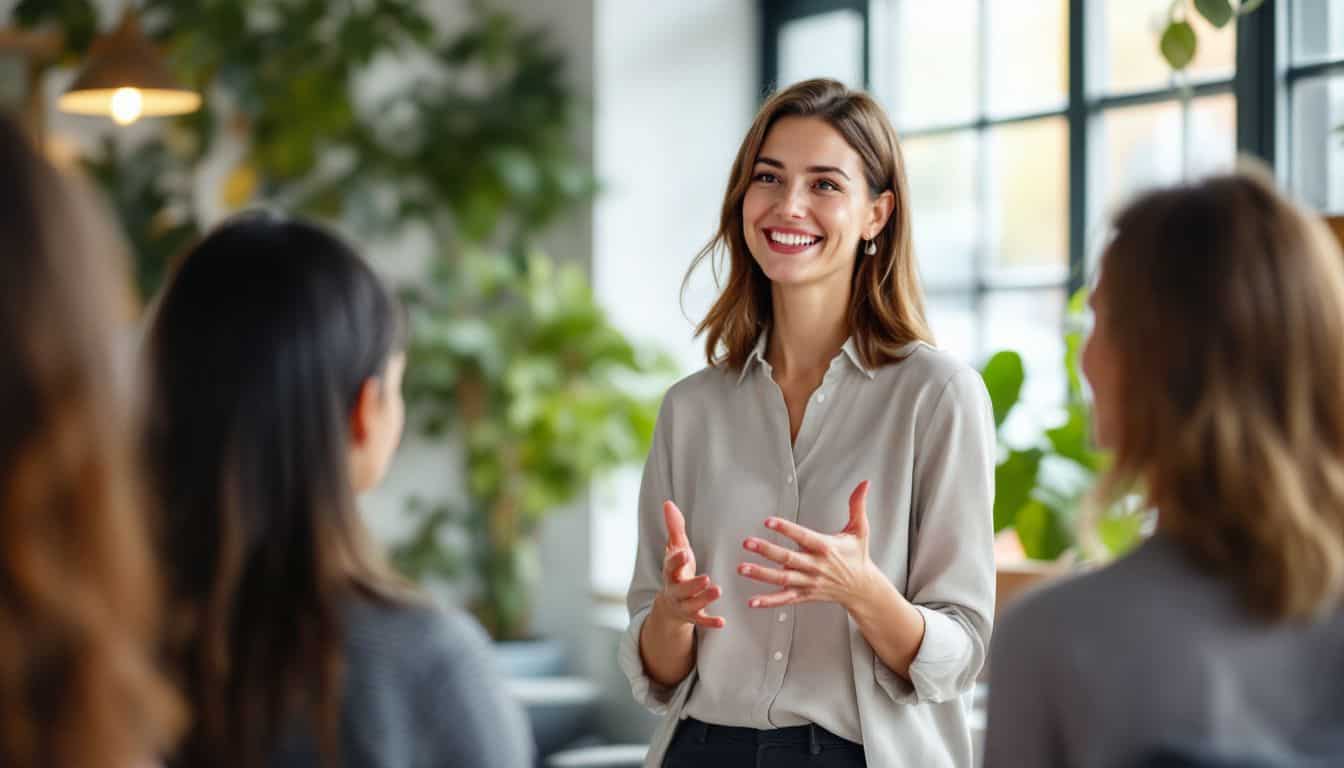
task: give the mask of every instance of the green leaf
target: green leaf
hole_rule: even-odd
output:
[[[1021,509],[1031,501],[1032,492],[1036,485],[1043,453],[1038,449],[1012,451],[996,468],[995,473],[994,528],[996,533],[1006,528],[1014,526]]]
[[[1197,42],[1196,34],[1192,26],[1186,21],[1174,21],[1169,23],[1161,37],[1159,46],[1161,53],[1173,70],[1179,71],[1185,68],[1193,59],[1196,52]]]
[[[1025,372],[1021,356],[1016,351],[1004,350],[993,355],[984,365],[981,372],[991,400],[996,427],[1002,425],[1008,414],[1019,399],[1025,376]]]
[[[1024,551],[1028,557],[1038,560],[1055,560],[1072,546],[1073,540],[1071,529],[1066,516],[1059,510],[1033,499],[1019,511],[1016,530]]]
[[[1046,431],[1046,435],[1055,453],[1093,471],[1099,467],[1098,454],[1092,450],[1090,439],[1090,413],[1083,404],[1073,404],[1067,407],[1068,419],[1063,425]]]
[[[1142,513],[1127,513],[1129,514],[1102,515],[1096,524],[1096,531],[1103,544],[1112,555],[1122,555],[1138,544],[1142,539],[1142,529],[1147,517]]]
[[[1231,3],[1227,0],[1194,0],[1194,4],[1197,11],[1216,28],[1222,28],[1231,21],[1235,14]]]

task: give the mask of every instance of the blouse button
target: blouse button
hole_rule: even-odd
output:
[[[788,616],[787,612],[779,612],[777,620],[781,623],[787,621]]]
[[[779,661],[783,659],[783,655],[781,651],[777,651],[773,653],[773,658],[775,661]]]
[[[823,393],[819,393],[816,398],[818,403],[824,402],[827,396]]]
[[[794,475],[791,473],[786,476],[786,484],[792,484],[794,480]]]

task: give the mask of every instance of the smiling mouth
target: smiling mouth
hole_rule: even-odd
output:
[[[820,236],[767,229],[765,232],[767,240],[773,249],[788,252],[797,252],[811,247],[825,239]]]

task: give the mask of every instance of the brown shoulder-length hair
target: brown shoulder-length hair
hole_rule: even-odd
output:
[[[875,239],[876,254],[858,256],[852,278],[848,323],[865,366],[876,367],[900,359],[900,348],[914,340],[933,341],[924,316],[924,302],[913,249],[909,197],[903,160],[896,134],[883,110],[872,97],[828,78],[800,82],[772,96],[761,108],[746,135],[732,164],[717,233],[693,261],[683,286],[704,259],[727,252],[730,268],[726,285],[695,333],[706,337],[706,361],[739,370],[744,365],[760,333],[772,323],[771,283],[753,259],[745,240],[742,216],[743,200],[750,185],[753,167],[772,126],[783,117],[819,118],[834,128],[859,155],[870,195],[875,197],[888,190],[894,195],[894,210]]]
[[[130,766],[148,761],[168,747],[182,715],[178,699],[156,669],[157,599],[137,443],[139,425],[129,378],[131,336],[127,274],[118,251],[106,246],[112,231],[77,186],[46,165],[12,121],[0,116],[0,310],[0,592],[0,764],[18,766]]]
[[[1124,208],[1115,219],[1114,234],[1101,265],[1106,327],[1125,383],[1112,468],[1101,484],[1101,498],[1109,499],[1140,482],[1161,517],[1160,526],[1198,562],[1235,586],[1253,613],[1273,620],[1307,616],[1335,605],[1344,589],[1344,257],[1321,223],[1281,196],[1266,173],[1253,169],[1148,193]]]

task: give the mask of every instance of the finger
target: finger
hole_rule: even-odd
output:
[[[787,587],[801,587],[810,585],[812,581],[810,577],[797,571],[771,568],[747,563],[742,563],[737,570],[741,575],[756,581]]]
[[[710,616],[701,611],[692,617],[692,621],[697,625],[709,629],[720,629],[724,627],[726,623],[722,617]]]
[[[806,550],[812,552],[822,551],[825,547],[825,540],[823,536],[812,530],[787,520],[775,517],[767,518],[765,524],[767,528],[778,532],[794,541]]]
[[[857,486],[851,495],[849,502],[849,521],[845,531],[864,538],[868,532],[868,521],[866,513],[866,498],[869,487],[869,481],[865,480]]]
[[[745,540],[743,546],[749,551],[753,552],[788,568],[808,573],[815,573],[817,567],[815,559],[809,554],[796,551],[753,537]]]
[[[715,585],[712,586],[687,599],[680,601],[679,608],[692,616],[698,614],[711,604],[722,597],[722,589]]]
[[[684,600],[699,594],[712,586],[712,581],[708,575],[703,575],[671,585],[666,590],[667,594],[677,600]]]
[[[691,548],[686,534],[684,517],[677,505],[668,499],[663,506],[665,523],[668,533],[668,544],[674,548]]]
[[[748,603],[749,607],[756,608],[770,608],[800,603],[809,601],[802,591],[794,589],[784,589],[777,592],[752,597]]]
[[[665,557],[663,568],[663,576],[665,583],[677,583],[679,571],[690,561],[690,552],[685,549],[670,550]]]

